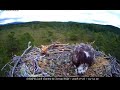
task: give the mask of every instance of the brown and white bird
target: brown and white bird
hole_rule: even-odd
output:
[[[72,54],[72,60],[73,66],[74,64],[76,68],[75,71],[77,74],[84,74],[87,70],[89,66],[91,66],[94,60],[95,54],[94,55],[94,50],[92,46],[88,44],[81,43],[80,45],[75,46]]]

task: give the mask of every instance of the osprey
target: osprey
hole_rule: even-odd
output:
[[[87,70],[89,66],[91,66],[94,60],[95,54],[94,55],[94,50],[92,46],[88,44],[81,43],[80,45],[75,46],[72,54],[72,62],[75,67],[76,67],[75,72],[79,75],[80,74],[84,74]]]

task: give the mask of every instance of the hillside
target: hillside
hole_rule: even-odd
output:
[[[119,62],[120,58],[120,47],[119,49],[120,43],[120,29],[116,27],[108,25],[89,24],[84,23],[68,22],[27,22],[27,23],[9,24],[0,26],[0,68],[1,68],[11,59],[14,54],[19,55],[21,55],[23,51],[27,48],[27,44],[30,40],[32,43],[32,45],[39,46],[43,44],[44,45],[46,45],[56,41],[59,41],[63,43],[67,43],[74,44],[83,42],[83,43],[96,41],[95,42],[93,45],[93,47],[97,50],[99,50],[105,52],[107,55],[110,54],[115,57],[117,58],[117,62]],[[0,72],[0,76],[4,76],[4,74]]]

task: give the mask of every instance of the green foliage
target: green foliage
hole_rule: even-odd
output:
[[[15,54],[22,54],[23,50],[25,50],[27,47],[28,42],[31,41],[32,43],[32,45],[34,45],[38,46],[42,44],[50,44],[52,40],[53,41],[59,41],[63,43],[74,43],[87,42],[91,42],[95,41],[94,46],[95,47],[96,47],[100,50],[105,52],[106,54],[110,54],[109,53],[114,56],[119,60],[120,60],[120,29],[116,27],[108,25],[89,24],[84,23],[68,22],[27,22],[29,23],[18,24],[10,25],[12,24],[1,26],[0,27],[0,58],[1,62],[0,67],[1,69],[3,65],[9,61],[11,56]]]
[[[10,33],[7,38],[6,43],[7,54],[10,58],[11,57],[19,51],[19,43],[17,39],[15,37],[15,32],[10,32]]]
[[[28,33],[25,33],[19,37],[19,42],[20,50],[25,50],[23,49],[27,48],[28,42],[31,41],[33,46],[34,44],[34,40],[32,36]]]
[[[78,39],[78,35],[71,33],[67,36],[70,38],[67,38],[71,41],[77,41]]]

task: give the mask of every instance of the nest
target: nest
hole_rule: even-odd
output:
[[[16,56],[1,69],[2,70],[6,69],[4,68],[8,66],[9,66],[9,70],[10,69],[7,74],[8,77],[112,77],[113,73],[118,77],[120,76],[120,65],[117,63],[115,58],[109,57],[106,60],[104,53],[102,53],[99,51],[95,51],[95,61],[91,67],[89,67],[85,74],[81,76],[78,76],[75,72],[75,68],[72,63],[71,60],[71,53],[73,50],[75,46],[76,45],[63,44],[59,43],[55,43],[47,46],[42,46],[41,48],[37,47],[33,47],[29,45],[27,49],[25,50],[21,56]],[[115,65],[117,66],[115,69]]]

